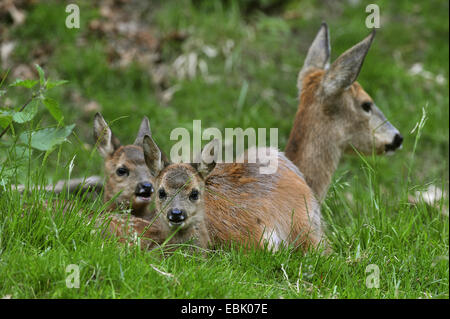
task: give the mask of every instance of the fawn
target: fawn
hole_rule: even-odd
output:
[[[174,231],[173,243],[181,243],[193,239],[195,245],[206,248],[210,240],[205,221],[205,204],[203,195],[205,191],[205,185],[203,176],[194,166],[182,163],[176,164],[164,163],[161,160],[161,152],[152,139],[146,134],[143,144],[145,159],[151,173],[155,178],[155,187],[158,191],[155,201],[156,205],[156,210],[159,216],[164,233],[170,236]]]
[[[181,227],[185,224],[189,225],[189,220],[197,221],[205,218],[206,230],[201,222],[195,231],[203,237],[200,241],[206,241],[208,232],[213,244],[235,241],[241,244],[261,246],[268,245],[269,249],[277,249],[280,245],[291,244],[306,250],[310,247],[316,247],[321,243],[325,244],[321,224],[320,208],[311,190],[296,167],[281,153],[274,149],[262,148],[248,150],[244,157],[249,156],[250,152],[265,152],[278,157],[278,168],[275,174],[260,174],[259,169],[262,162],[251,163],[238,161],[234,163],[217,163],[214,159],[211,164],[204,161],[205,154],[215,156],[217,143],[214,139],[203,148],[200,164],[170,163],[150,136],[145,136],[143,145],[145,160],[151,173],[155,179],[156,205],[160,214],[166,214],[169,227]]]
[[[296,165],[304,175],[308,184],[313,190],[319,201],[323,201],[326,195],[333,174],[343,153],[350,152],[354,149],[363,154],[369,154],[374,151],[378,154],[391,153],[402,147],[403,138],[397,129],[391,125],[370,97],[356,80],[359,74],[361,67],[375,35],[374,31],[363,40],[345,52],[329,66],[330,53],[329,34],[327,26],[324,22],[309,49],[303,66],[299,73],[297,85],[299,92],[299,106],[285,151],[286,156]]]
[[[106,179],[104,186],[104,201],[107,202],[117,195],[115,199],[108,208],[111,210],[118,208],[131,208],[134,215],[146,218],[153,218],[149,206],[153,192],[153,179],[145,163],[142,146],[143,138],[146,135],[151,135],[149,120],[145,116],[142,121],[136,138],[134,144],[121,146],[120,142],[113,134],[111,130],[100,113],[96,113],[94,120],[94,137],[98,151],[104,159],[104,168]]]

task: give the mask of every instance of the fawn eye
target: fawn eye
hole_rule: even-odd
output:
[[[160,199],[164,199],[168,196],[167,195],[164,189],[160,189],[158,192],[159,197]]]
[[[365,112],[370,112],[372,107],[372,102],[365,102],[361,104],[361,106]]]
[[[129,171],[127,167],[120,167],[116,170],[116,174],[119,176],[129,175]]]
[[[199,191],[195,189],[193,190],[192,190],[189,196],[189,198],[191,201],[195,201],[199,199]]]

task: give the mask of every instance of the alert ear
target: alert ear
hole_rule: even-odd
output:
[[[107,157],[113,154],[115,150],[117,150],[120,146],[120,142],[113,134],[111,130],[104,119],[100,113],[96,113],[94,119],[94,129],[93,133],[96,146],[98,150],[102,157]]]
[[[145,135],[151,136],[151,133],[150,124],[148,119],[145,115],[142,121],[136,138],[134,142],[134,145],[137,145],[142,146],[143,140]]]
[[[298,77],[297,86],[300,92],[302,87],[302,82],[306,74],[310,72],[313,69],[325,69],[328,67],[329,63],[331,49],[329,39],[329,32],[327,24],[323,22],[316,36],[309,49],[302,68],[299,73]]]
[[[149,135],[145,135],[143,139],[143,144],[144,156],[146,164],[149,169],[152,176],[157,177],[161,171],[164,167],[170,164],[166,157],[162,153],[157,145],[154,141]]]
[[[217,157],[218,151],[221,147],[220,139],[214,139],[208,143],[203,149],[200,155],[200,159],[195,162],[199,163],[193,165],[197,170],[203,178],[206,178],[215,167],[217,162]]]
[[[355,82],[360,72],[361,68],[375,35],[375,28],[369,36],[342,54],[331,66],[325,75],[322,83],[323,85],[325,96],[333,96],[345,89]]]

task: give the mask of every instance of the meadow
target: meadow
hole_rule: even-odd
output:
[[[202,255],[181,248],[169,256],[125,246],[112,239],[106,240],[90,221],[77,215],[78,210],[101,211],[102,199],[87,200],[64,193],[59,195],[33,190],[22,195],[11,189],[10,184],[43,185],[67,178],[102,174],[102,160],[95,148],[92,135],[94,113],[100,111],[123,144],[133,143],[143,116],[150,118],[153,137],[167,154],[174,142],[169,139],[171,130],[179,126],[192,132],[192,120],[201,119],[203,128],[278,128],[279,148],[284,150],[298,105],[297,76],[309,47],[322,21],[326,21],[330,27],[332,61],[371,32],[365,26],[367,1],[182,1],[141,2],[75,1],[80,7],[81,23],[79,30],[65,28],[65,2],[55,1],[18,2],[26,17],[23,23],[18,23],[0,10],[0,46],[14,41],[14,49],[1,63],[0,108],[19,108],[31,96],[28,89],[8,85],[21,77],[40,78],[33,64],[39,64],[49,78],[69,81],[49,91],[48,96],[59,104],[62,125],[76,124],[73,131],[61,144],[45,151],[35,150],[26,156],[11,151],[23,130],[57,126],[48,107],[39,107],[33,119],[23,125],[13,124],[3,138],[0,159],[0,297],[9,298],[449,298],[449,237],[448,196],[431,206],[420,200],[414,205],[410,197],[434,184],[447,193],[449,177],[449,94],[448,1],[377,1],[381,14],[381,24],[358,79],[392,124],[399,129],[404,138],[404,148],[391,157],[346,155],[342,160],[321,210],[333,252],[326,256],[314,250],[305,254],[285,248],[275,252],[225,247]],[[68,198],[72,200],[71,214],[58,214],[63,207],[49,208],[42,205],[43,199]],[[80,270],[80,288],[67,288],[68,265],[77,265]],[[366,283],[374,268],[379,270],[379,288],[369,288]]]

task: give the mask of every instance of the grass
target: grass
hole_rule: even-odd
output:
[[[407,201],[407,195],[431,183],[448,190],[449,97],[448,92],[448,2],[380,1],[382,24],[358,79],[387,117],[405,136],[404,148],[393,157],[370,157],[346,156],[342,161],[322,209],[329,239],[334,251],[329,257],[312,251],[305,255],[285,249],[274,253],[256,250],[244,252],[237,248],[225,248],[202,255],[180,249],[168,258],[104,239],[88,221],[73,213],[60,217],[60,209],[47,209],[35,205],[52,195],[36,192],[23,197],[5,188],[0,197],[0,295],[17,298],[449,298],[449,220],[438,209],[422,204],[411,206]],[[250,127],[278,127],[280,149],[285,147],[297,105],[296,76],[311,42],[322,20],[327,20],[331,33],[332,60],[369,33],[363,24],[365,17],[365,2],[344,5],[329,1],[319,5],[312,1],[290,2],[279,12],[266,14],[256,11],[244,15],[245,3],[185,1],[154,2],[149,26],[164,35],[179,29],[190,34],[185,44],[169,43],[163,47],[161,59],[170,65],[181,53],[197,52],[206,62],[214,82],[198,74],[193,79],[179,79],[171,74],[168,79],[168,86],[178,85],[179,89],[166,106],[156,96],[156,89],[146,69],[137,63],[122,69],[108,65],[107,39],[97,38],[88,29],[88,22],[99,16],[98,8],[88,2],[79,1],[82,18],[81,30],[67,30],[64,26],[64,5],[44,1],[28,9],[26,23],[10,31],[20,43],[12,58],[19,63],[30,62],[29,53],[37,46],[47,43],[53,50],[44,68],[52,78],[67,79],[71,84],[52,94],[61,104],[66,123],[76,123],[75,135],[42,163],[43,156],[34,157],[28,177],[35,184],[68,177],[68,162],[76,155],[72,176],[100,174],[102,165],[101,158],[93,148],[92,129],[93,113],[86,112],[69,95],[76,91],[87,100],[97,101],[106,120],[113,123],[112,130],[125,143],[133,142],[143,115],[149,116],[155,138],[167,153],[170,149],[169,133],[174,127],[184,127],[192,131],[192,120],[201,118],[203,128]],[[76,264],[80,269],[80,289],[66,288],[66,266]],[[373,264],[380,269],[380,288],[366,288],[366,268]],[[435,76],[442,74],[445,84],[408,72],[415,62]],[[84,202],[75,197],[73,210],[99,211],[101,202]],[[413,129],[422,116],[422,108],[426,109],[427,119],[419,140]],[[217,48],[217,56],[209,58],[200,52],[203,44]],[[17,104],[27,99],[19,90],[10,90]],[[49,123],[48,115],[41,113],[40,126]],[[77,37],[85,37],[86,45],[77,44]],[[232,44],[230,54],[225,50]]]

